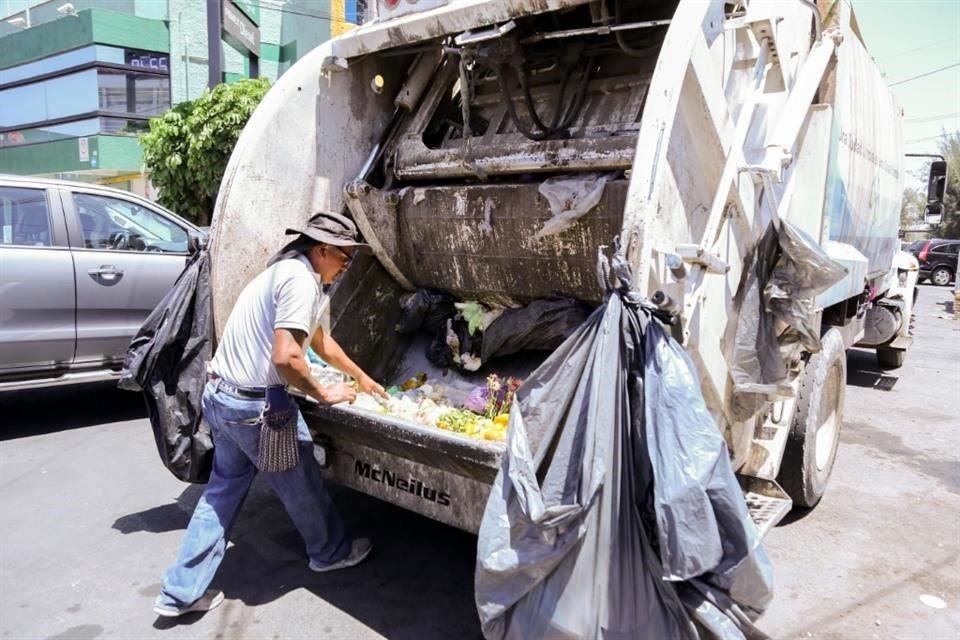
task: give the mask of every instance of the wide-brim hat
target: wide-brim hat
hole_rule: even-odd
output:
[[[299,234],[320,243],[341,247],[355,247],[359,249],[369,248],[368,244],[359,241],[359,234],[355,223],[345,216],[334,212],[321,211],[312,216],[303,228],[289,228],[284,232],[289,235]]]

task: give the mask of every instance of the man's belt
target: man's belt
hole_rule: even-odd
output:
[[[267,387],[250,387],[233,384],[214,374],[208,377],[209,380],[217,384],[217,388],[235,396],[254,399],[264,399],[266,395]]]

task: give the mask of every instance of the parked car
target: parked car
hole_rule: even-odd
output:
[[[0,391],[27,387],[107,379],[117,375],[130,340],[185,267],[191,253],[206,242],[206,234],[191,223],[152,202],[123,191],[96,185],[28,177],[0,175]]]
[[[960,253],[960,240],[931,239],[913,243],[910,247],[910,251],[917,257],[919,264],[919,282],[929,279],[934,285],[945,286],[950,284],[956,274],[958,259],[958,253]]]

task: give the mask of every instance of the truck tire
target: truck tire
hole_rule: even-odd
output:
[[[902,366],[905,360],[906,350],[884,347],[876,348],[877,361],[881,368],[888,369],[896,369]]]
[[[822,351],[812,355],[801,377],[796,405],[780,471],[777,480],[793,500],[795,507],[812,508],[819,502],[825,491],[835,459],[842,425],[846,375],[846,352],[840,332],[831,328],[822,338]]]

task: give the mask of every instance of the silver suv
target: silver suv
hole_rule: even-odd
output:
[[[191,253],[205,241],[205,232],[156,204],[126,192],[95,185],[45,179],[0,175],[0,391],[22,388],[111,378],[117,375],[130,340],[155,305],[162,299],[184,268]]]

